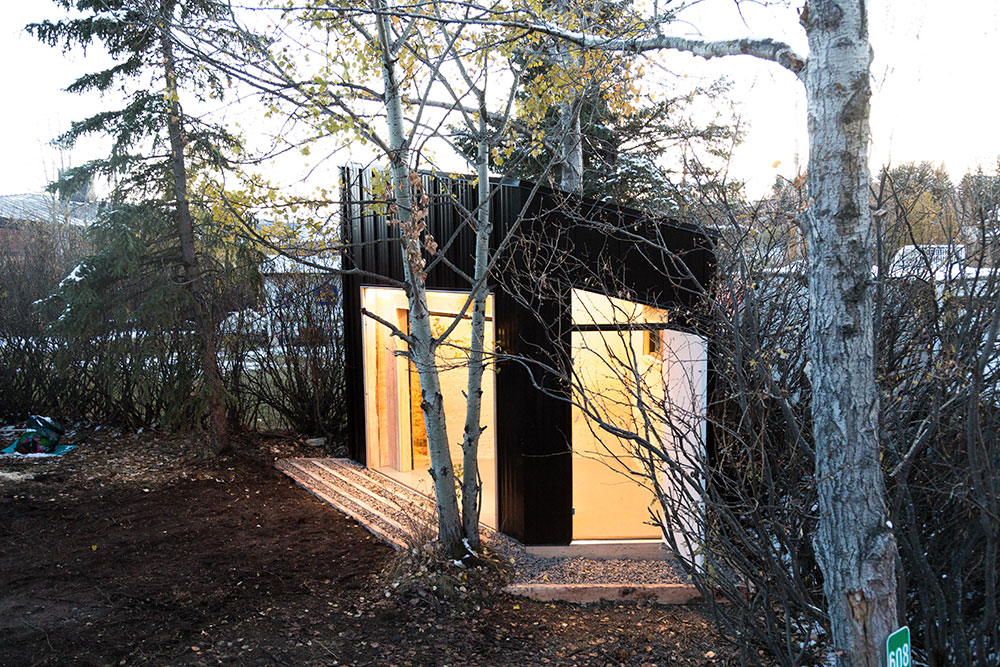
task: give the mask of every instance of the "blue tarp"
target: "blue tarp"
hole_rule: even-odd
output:
[[[76,448],[76,445],[58,445],[52,451],[45,453],[33,453],[23,454],[16,451],[16,444],[13,444],[0,451],[0,454],[21,457],[44,457],[61,456]]]

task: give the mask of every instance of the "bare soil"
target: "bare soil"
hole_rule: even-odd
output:
[[[537,603],[494,592],[486,593],[477,606],[454,606],[411,596],[385,595],[394,552],[352,521],[299,488],[272,467],[275,457],[317,455],[317,451],[288,438],[247,436],[238,443],[238,454],[222,457],[196,456],[200,446],[195,437],[152,433],[118,435],[104,430],[79,430],[70,440],[80,448],[58,459],[0,459],[0,665],[562,665],[736,665],[698,608],[672,608],[633,604],[581,606]]]

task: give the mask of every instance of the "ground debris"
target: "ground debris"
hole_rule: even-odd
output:
[[[518,599],[462,581],[458,591],[471,607],[390,592],[382,575],[394,553],[337,511],[307,495],[273,467],[274,459],[309,454],[295,439],[247,437],[238,444],[240,454],[219,458],[202,456],[198,438],[150,432],[115,435],[113,430],[77,428],[72,440],[79,448],[62,458],[31,461],[0,459],[0,541],[0,568],[6,578],[0,601],[0,665],[122,664],[453,665],[542,664],[671,665],[737,664],[696,609],[654,607],[634,604],[575,606]]]

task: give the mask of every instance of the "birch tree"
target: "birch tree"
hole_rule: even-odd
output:
[[[421,402],[436,500],[439,540],[451,558],[461,558],[480,548],[478,446],[481,427],[482,378],[488,362],[483,351],[492,228],[488,160],[496,131],[486,123],[510,115],[510,105],[498,113],[488,110],[485,71],[489,53],[481,27],[477,39],[462,34],[465,21],[445,16],[434,3],[421,8],[396,6],[387,0],[372,0],[362,4],[323,2],[283,11],[289,25],[285,40],[311,40],[306,52],[320,62],[314,68],[289,55],[280,42],[260,45],[255,58],[247,59],[238,53],[220,53],[191,34],[186,47],[237,80],[262,92],[272,105],[271,113],[285,113],[304,126],[302,150],[306,154],[320,139],[356,140],[373,145],[386,158],[392,194],[389,209],[392,224],[400,228],[400,244],[409,317],[407,331],[366,311],[407,345],[399,353],[410,360],[420,380]],[[461,314],[438,335],[434,335],[427,299],[426,273],[440,260],[437,243],[425,226],[430,202],[416,165],[427,140],[448,138],[440,131],[442,114],[456,113],[477,141],[477,157],[471,161],[477,172],[479,205],[465,216],[476,233],[475,270],[468,278],[471,292]],[[472,337],[469,351],[466,417],[462,445],[462,509],[457,501],[455,464],[451,457],[447,428],[437,352],[470,310]],[[459,44],[467,44],[470,54],[460,54]],[[464,11],[482,12],[470,5]]]
[[[490,201],[493,194],[489,170],[493,149],[506,131],[520,77],[513,76],[504,108],[500,112],[492,111],[489,97],[492,65],[489,47],[497,37],[491,32],[466,23],[473,11],[473,6],[465,6],[460,17],[436,23],[441,40],[419,41],[408,46],[432,72],[449,99],[431,101],[435,106],[453,111],[460,119],[466,133],[475,142],[475,155],[469,161],[475,169],[477,188],[477,205],[474,212],[476,241],[475,246],[474,272],[471,278],[471,339],[467,369],[466,415],[462,443],[462,528],[468,546],[474,550],[481,548],[478,526],[481,507],[481,487],[478,461],[479,441],[483,432],[482,419],[483,375],[488,365],[484,348],[489,276],[493,258],[490,247],[493,228]],[[441,63],[435,60],[436,44],[448,44],[450,71],[457,74],[461,87],[450,82]],[[440,7],[435,7],[435,18],[444,19]],[[471,106],[464,104],[469,97]],[[474,216],[465,212],[470,219]]]
[[[410,168],[411,133],[407,131],[403,110],[404,89],[399,64],[408,34],[417,27],[417,17],[410,17],[401,31],[394,30],[386,0],[372,0],[371,11],[375,30],[372,34],[354,22],[366,41],[374,46],[380,60],[387,136],[384,144],[392,179],[394,221],[401,229],[403,261],[409,316],[408,355],[417,371],[421,389],[421,405],[427,437],[431,476],[435,491],[439,541],[450,557],[464,557],[468,552],[462,542],[463,532],[455,488],[456,482],[454,466],[450,453],[443,399],[435,352],[440,341],[433,334],[427,301],[425,249],[432,254],[436,251],[436,241],[424,230],[428,199],[421,187],[419,175]]]
[[[569,95],[559,103],[558,112],[560,123],[560,138],[559,163],[561,171],[560,188],[566,192],[580,193],[583,189],[584,159],[583,137],[581,126],[580,110],[582,95],[578,93]],[[567,71],[572,71],[576,63],[574,54],[566,42],[560,42],[556,52],[556,62]],[[570,8],[570,0],[557,0],[557,8],[566,14]]]
[[[868,158],[871,48],[869,43],[866,4],[861,0],[807,0],[799,18],[809,40],[809,57],[801,56],[785,43],[768,39],[703,40],[657,34],[598,35],[539,21],[526,25],[586,48],[636,53],[666,49],[688,52],[704,58],[749,55],[778,64],[794,73],[803,83],[807,97],[809,142],[808,180],[809,204],[799,221],[805,237],[809,264],[809,356],[819,522],[813,545],[824,577],[824,589],[838,664],[853,667],[873,667],[885,663],[885,638],[898,626],[895,579],[896,545],[888,520],[878,438],[878,399],[875,380],[872,314],[872,224],[868,201]]]
[[[474,4],[459,8],[459,16],[446,15],[440,5],[429,5],[426,13],[377,3],[373,7],[381,52],[390,167],[392,171],[396,214],[402,229],[410,311],[409,354],[420,376],[423,411],[438,509],[439,535],[444,550],[455,558],[481,549],[479,527],[481,488],[478,461],[479,442],[482,431],[482,384],[488,361],[484,350],[487,302],[493,258],[490,246],[493,232],[489,170],[491,151],[505,131],[511,114],[514,91],[499,96],[503,108],[498,111],[491,109],[490,73],[493,66],[490,48],[497,37],[476,24],[475,17],[483,14]],[[423,222],[412,217],[426,215],[426,202],[409,202],[409,215],[400,180],[409,166],[411,143],[420,124],[419,116],[425,108],[442,109],[458,117],[477,146],[474,158],[469,161],[476,173],[477,203],[475,210],[463,212],[475,232],[474,271],[468,279],[471,291],[461,312],[439,336],[432,336],[426,296],[426,264],[420,250],[436,253],[437,241],[423,231]],[[446,342],[467,310],[471,310],[471,339],[468,351],[465,417],[461,445],[462,453],[461,512],[454,508],[455,470],[450,451],[435,350]],[[399,62],[423,65],[427,76],[422,95],[406,95],[399,81]],[[404,104],[416,108],[415,117],[403,118]],[[391,18],[403,15],[405,28],[394,28]],[[410,170],[407,183],[417,185],[419,178]],[[452,524],[460,517],[457,534]],[[511,85],[516,89],[518,80],[515,75]],[[443,138],[435,131],[431,137]]]
[[[553,179],[564,193],[582,194],[585,186],[586,155],[588,139],[582,117],[584,109],[604,104],[613,112],[628,114],[634,110],[634,99],[638,89],[635,82],[641,75],[633,60],[614,52],[582,49],[570,42],[537,32],[515,35],[520,53],[518,67],[522,68],[523,87],[520,91],[519,119],[536,141],[547,148],[559,177]],[[589,25],[600,25],[605,30],[615,30],[623,6],[604,2],[584,7],[567,0],[540,3],[549,16],[556,17],[561,26],[586,30]],[[509,148],[506,157],[511,157]]]

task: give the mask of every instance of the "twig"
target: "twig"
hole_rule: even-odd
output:
[[[31,629],[38,631],[44,634],[46,642],[51,652],[55,652],[55,650],[51,643],[48,632],[43,628],[35,625],[29,622],[25,618],[20,618],[21,622]]]

